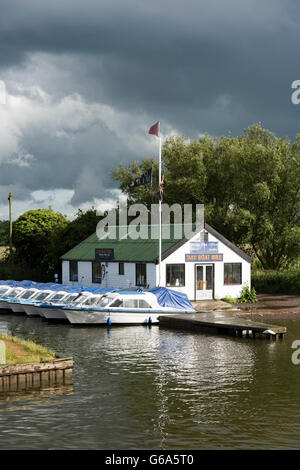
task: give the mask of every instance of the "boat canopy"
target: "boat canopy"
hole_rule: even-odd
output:
[[[167,307],[192,311],[196,311],[193,307],[186,294],[170,289],[163,287],[156,287],[147,291],[156,295],[158,303],[163,307]]]

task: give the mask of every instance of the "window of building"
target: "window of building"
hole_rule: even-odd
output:
[[[167,264],[166,267],[166,286],[169,287],[180,287],[185,286],[185,264]]]
[[[102,279],[101,272],[101,262],[95,261],[93,261],[92,264],[92,282],[95,283],[101,283]]]
[[[224,263],[224,285],[238,285],[242,284],[242,263]]]
[[[69,280],[72,282],[78,282],[78,262],[76,261],[69,261]]]
[[[119,262],[119,275],[124,275],[124,262]]]
[[[144,263],[136,263],[136,286],[146,286],[147,282],[146,271],[146,264]]]

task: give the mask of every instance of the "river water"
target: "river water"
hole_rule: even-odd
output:
[[[50,324],[40,319],[0,314],[0,331],[33,340],[67,356],[72,355],[75,362],[72,386],[13,396],[0,397],[0,449],[238,449],[300,449],[300,366],[292,363],[292,342],[300,337],[300,321],[272,322],[287,325],[288,331],[284,340],[276,342],[228,337],[142,326],[99,328],[72,327],[66,324]]]

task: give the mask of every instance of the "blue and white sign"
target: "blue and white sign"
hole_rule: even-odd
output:
[[[218,253],[218,242],[202,242],[198,241],[200,242],[190,242],[190,252],[191,254],[195,253],[204,254]]]

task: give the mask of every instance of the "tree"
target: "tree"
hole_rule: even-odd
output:
[[[241,136],[235,137],[230,135],[214,138],[206,135],[195,141],[189,141],[183,137],[171,138],[164,142],[162,155],[163,169],[165,177],[164,201],[168,203],[191,204],[203,203],[205,207],[205,220],[231,241],[258,257],[264,268],[273,269],[284,267],[289,261],[300,254],[300,226],[299,222],[300,206],[299,194],[300,188],[300,135],[296,136],[295,142],[291,142],[288,138],[278,138],[271,132],[262,128],[260,124],[255,124],[244,131]],[[153,189],[148,187],[129,188],[128,184],[150,166],[158,166],[153,159],[144,159],[142,162],[116,168],[113,175],[120,185],[120,189],[128,194],[130,202],[149,203]],[[157,194],[158,179],[156,174],[154,182],[154,194]]]
[[[6,221],[0,221],[0,246],[8,246],[9,244],[9,221],[5,220]]]
[[[79,209],[76,215],[77,217],[63,228],[63,230],[58,233],[56,239],[56,244],[57,248],[56,252],[57,259],[64,254],[72,248],[94,233],[95,233],[98,222],[105,216],[103,215],[97,215],[96,211],[93,207],[85,212]]]
[[[15,248],[15,252],[13,256],[16,263],[22,263],[28,265],[29,268],[40,266],[41,270],[45,273],[53,274],[58,262],[56,255],[56,241],[59,235],[70,222],[62,214],[53,212],[51,209],[38,209],[36,210],[30,210],[21,215],[13,224],[13,243]]]

